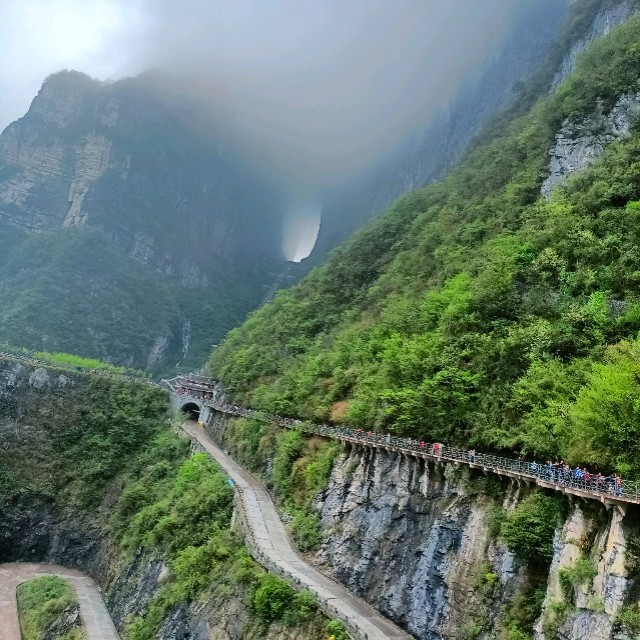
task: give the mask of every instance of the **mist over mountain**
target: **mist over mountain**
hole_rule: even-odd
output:
[[[19,18],[29,18],[32,52],[51,50],[52,62],[15,55],[16,65],[0,65],[0,86],[25,68],[25,84],[0,98],[0,110],[15,102],[37,68],[48,77],[0,137],[0,633],[33,638],[79,640],[83,621],[126,640],[638,640],[640,630],[640,0],[398,1],[186,0],[8,0],[0,5],[0,33],[15,54],[23,45]],[[73,566],[75,594],[27,577],[65,569],[26,562]],[[29,349],[70,352],[147,370],[161,385],[109,364],[64,353],[29,353]]]
[[[153,371],[177,362],[192,367],[235,322],[258,303],[275,276],[267,273],[281,263],[278,198],[264,181],[237,164],[232,156],[216,146],[214,132],[202,140],[191,127],[189,109],[162,101],[145,78],[103,84],[77,72],[63,72],[48,78],[25,116],[8,127],[0,137],[0,222],[4,249],[0,255],[0,287],[3,303],[0,313],[0,341],[41,349],[78,352]]]
[[[176,365],[188,368],[203,360],[208,349],[251,310],[292,281],[400,193],[438,176],[459,156],[492,113],[511,104],[513,83],[526,80],[540,65],[563,24],[567,2],[494,0],[482,6],[463,0],[447,4],[412,2],[363,5],[355,1],[337,4],[324,3],[305,10],[289,2],[260,5],[186,3],[179,11],[172,3],[135,6],[145,19],[118,33],[118,42],[132,45],[117,73],[142,71],[133,77],[104,83],[78,72],[55,73],[47,79],[26,115],[7,127],[0,139],[0,218],[7,249],[0,260],[0,288],[5,302],[0,317],[0,340],[39,349],[72,351],[161,373]],[[305,259],[321,234],[313,258],[300,268],[289,263]]]
[[[29,79],[35,68],[56,72],[62,67],[79,69],[99,78],[115,78],[143,73],[157,77],[156,89],[167,99],[197,105],[200,132],[217,139],[218,124],[222,121],[230,146],[246,165],[261,173],[281,195],[285,209],[287,245],[310,245],[320,220],[308,213],[325,200],[325,192],[412,146],[436,113],[499,52],[525,14],[534,33],[545,22],[537,43],[540,56],[554,36],[553,22],[560,23],[565,0],[555,3],[559,9],[545,2],[546,21],[530,15],[535,0],[454,0],[446,3],[435,0],[403,0],[399,2],[352,0],[303,4],[290,0],[247,2],[188,0],[182,3],[141,0],[80,3],[66,0],[66,13],[51,12],[46,6],[30,0],[25,3],[7,2],[0,9],[0,22],[10,22],[13,30],[4,34],[12,59],[26,62],[6,66],[0,74],[0,86],[6,85],[0,115],[16,113],[25,81],[19,65],[28,67]],[[504,84],[528,71],[516,64]],[[288,249],[290,258],[300,257],[299,247]],[[73,41],[78,45],[78,60],[73,59]],[[21,23],[29,37],[19,38]],[[19,55],[28,42],[26,56]]]

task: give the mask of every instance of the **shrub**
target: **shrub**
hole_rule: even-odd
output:
[[[475,640],[480,635],[482,631],[482,627],[472,621],[463,625],[457,635],[457,640]]]
[[[586,586],[590,586],[594,578],[597,574],[597,570],[593,563],[586,558],[580,557],[572,567],[564,567],[559,570],[558,575],[559,582],[566,597],[570,598],[573,594],[574,589],[578,589]]]
[[[317,602],[314,595],[307,590],[303,590],[296,593],[292,601],[290,608],[285,611],[284,618],[284,622],[289,626],[295,626],[308,621],[314,616],[318,609]]]
[[[573,609],[572,605],[563,600],[558,600],[556,601],[552,601],[549,605],[542,625],[545,636],[555,637],[555,635],[559,629],[565,622],[569,614]]]
[[[589,599],[587,606],[588,608],[596,613],[605,613],[605,605],[602,597],[593,597]]]
[[[293,532],[295,540],[299,548],[303,551],[312,551],[317,549],[322,539],[321,522],[318,514],[301,510],[296,513],[291,523],[291,528]]]
[[[527,497],[511,511],[507,515],[501,526],[501,535],[508,547],[521,560],[525,562],[534,561],[547,562],[551,559],[553,551],[552,544],[553,536],[561,514],[561,506],[557,499],[537,492]]]
[[[342,621],[336,619],[329,621],[326,625],[326,631],[330,640],[350,640],[350,637],[347,632]]]
[[[634,604],[629,604],[624,606],[618,615],[617,620],[620,624],[636,634],[640,634],[640,603],[636,603]]]
[[[291,606],[295,596],[293,589],[282,579],[272,575],[265,575],[261,581],[260,585],[255,591],[252,602],[254,610],[261,622],[268,625],[272,622],[282,619],[287,611]]]

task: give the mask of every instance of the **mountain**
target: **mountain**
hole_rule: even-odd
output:
[[[208,348],[263,298],[266,289],[276,277],[268,272],[282,270],[277,196],[224,147],[224,132],[210,129],[203,135],[188,105],[164,98],[154,78],[144,76],[103,84],[77,72],[62,72],[48,78],[25,116],[8,127],[0,137],[0,292],[0,341],[53,351],[71,351],[157,372],[181,360],[186,368],[202,361]]]
[[[441,176],[470,144],[495,110],[523,111],[542,87],[550,86],[560,62],[571,67],[572,56],[594,32],[621,18],[620,9],[630,4],[593,0],[575,4],[570,24],[561,29],[567,9],[565,0],[524,2],[516,17],[513,32],[484,67],[471,73],[459,95],[429,125],[412,133],[405,147],[363,175],[325,194],[320,239],[312,257],[299,267],[286,262],[281,247],[286,205],[280,186],[270,184],[238,148],[228,115],[203,118],[201,106],[186,98],[178,83],[150,73],[112,83],[100,83],[78,72],[60,72],[47,79],[26,115],[0,134],[0,341],[42,350],[72,352],[146,370],[158,375],[201,365],[213,344],[282,286],[286,286],[324,258],[330,250],[402,192]],[[551,62],[534,75],[559,32]],[[512,86],[528,77],[534,78],[514,98]]]
[[[329,250],[344,240],[369,219],[383,211],[400,195],[442,177],[461,157],[491,119],[498,113],[523,114],[538,96],[556,84],[572,70],[578,54],[592,40],[607,33],[610,28],[624,21],[633,10],[634,3],[624,0],[583,0],[572,4],[568,1],[536,0],[522,2],[509,26],[508,34],[485,64],[470,72],[454,97],[440,108],[425,126],[413,132],[405,145],[381,163],[370,168],[357,179],[339,186],[325,195],[322,226],[315,250],[308,262],[315,265],[322,262]]]
[[[331,419],[444,442],[531,453],[543,459],[561,457],[573,464],[593,463],[628,474],[640,474],[638,461],[640,389],[638,363],[640,245],[640,187],[638,114],[640,110],[639,64],[640,16],[636,14],[595,41],[578,58],[574,71],[550,93],[544,92],[525,115],[504,114],[446,178],[405,196],[336,251],[323,266],[254,314],[213,352],[210,366],[236,400],[270,411],[320,420]]]

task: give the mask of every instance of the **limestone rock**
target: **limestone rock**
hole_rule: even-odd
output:
[[[550,152],[551,159],[548,176],[542,186],[542,195],[549,197],[554,187],[571,174],[585,168],[600,156],[608,145],[617,140],[630,136],[630,128],[640,114],[640,93],[622,96],[609,113],[605,113],[600,105],[597,113],[580,121],[565,121],[561,129],[556,135],[555,143]]]

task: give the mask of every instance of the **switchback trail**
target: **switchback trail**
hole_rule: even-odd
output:
[[[321,609],[331,617],[337,617],[347,624],[348,628],[367,640],[398,639],[406,640],[413,638],[369,605],[355,597],[345,588],[304,561],[293,548],[271,498],[259,481],[241,467],[216,444],[206,432],[193,421],[186,421],[182,427],[185,432],[199,443],[218,463],[233,481],[240,497],[240,504],[253,544],[261,557],[296,584],[308,589],[316,595]]]
[[[21,640],[16,599],[16,589],[19,584],[43,576],[54,575],[64,579],[74,590],[80,606],[80,615],[88,640],[121,640],[110,617],[98,588],[91,578],[75,570],[51,564],[14,563],[12,564],[0,564],[0,640]]]

